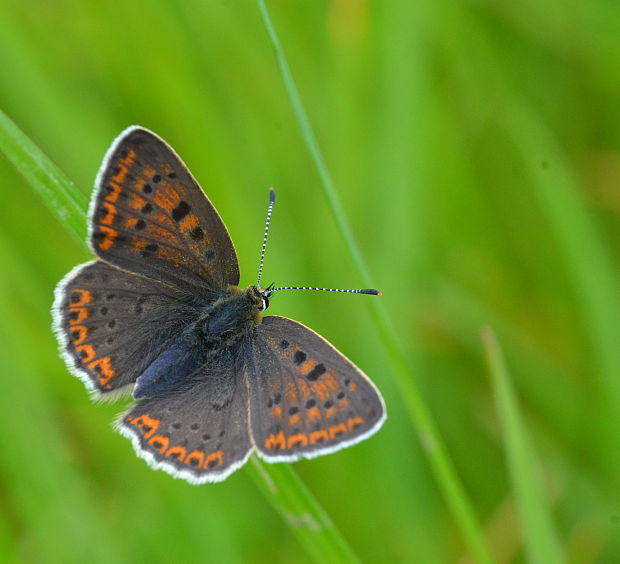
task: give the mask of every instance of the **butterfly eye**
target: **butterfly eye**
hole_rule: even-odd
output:
[[[265,311],[269,306],[269,298],[265,296],[262,296],[261,298],[262,300],[261,311]]]

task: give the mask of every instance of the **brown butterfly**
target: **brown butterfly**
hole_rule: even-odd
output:
[[[384,402],[378,390],[357,367],[323,338],[298,322],[283,317],[262,315],[275,291],[300,287],[262,288],[259,283],[241,290],[236,252],[224,223],[183,162],[166,142],[143,127],[133,126],[122,132],[109,149],[97,177],[88,220],[90,245],[97,259],[74,268],[57,286],[53,308],[54,327],[69,369],[99,396],[109,396],[132,385],[135,402],[118,421],[119,432],[131,439],[137,453],[151,465],[196,484],[222,480],[243,464],[254,450],[268,462],[291,461],[330,453],[365,439],[378,430],[386,417]],[[275,193],[272,189],[261,257],[261,273]],[[377,290],[331,290],[378,295]]]

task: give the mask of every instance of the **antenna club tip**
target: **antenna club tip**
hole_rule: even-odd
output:
[[[374,289],[364,289],[359,291],[359,293],[366,294],[382,296],[382,292],[379,291]]]
[[[272,186],[269,190],[269,201],[270,203],[274,203],[275,201],[275,197],[276,195],[275,190]]]

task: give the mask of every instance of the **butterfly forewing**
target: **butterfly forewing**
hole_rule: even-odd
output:
[[[318,334],[299,323],[279,316],[269,316],[258,326],[248,366],[248,380],[250,392],[250,423],[254,443],[262,457],[269,461],[294,460],[303,457],[308,458],[331,452],[362,440],[378,430],[385,418],[385,408],[379,392],[362,372]]]
[[[179,390],[139,401],[118,423],[120,431],[131,440],[138,455],[145,459],[153,468],[160,468],[177,477],[183,478],[193,483],[221,481],[245,462],[252,449],[248,432],[247,413],[247,389],[241,375],[236,376],[231,366],[225,379],[207,376],[192,386],[181,386]]]
[[[98,260],[77,267],[66,276],[57,288],[53,311],[55,329],[61,343],[63,355],[72,371],[85,382],[87,386],[103,393],[114,391],[134,382],[141,373],[182,329],[188,319],[197,316],[195,306],[189,303],[189,296],[157,282],[119,270]]]
[[[109,149],[98,175],[90,212],[90,243],[96,255],[117,267],[155,279],[180,288],[198,288],[206,284],[213,288],[224,288],[230,284],[239,284],[239,270],[235,249],[224,224],[218,214],[184,164],[168,144],[149,130],[134,126],[123,132]]]

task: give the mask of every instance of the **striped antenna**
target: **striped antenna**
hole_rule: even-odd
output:
[[[383,295],[378,290],[372,289],[340,289],[313,287],[291,286],[274,288],[270,286],[260,292],[267,301],[265,306],[265,310],[268,305],[268,299],[274,292],[284,290],[310,290],[360,294]],[[275,202],[275,190],[270,188],[269,202],[262,246],[257,285],[259,288],[262,275],[268,235],[272,212]]]
[[[267,288],[267,292],[270,294],[277,291],[286,290],[304,290],[327,291],[334,292],[351,293],[362,294],[379,295],[383,294],[377,290],[373,289],[339,289],[329,288],[311,287],[291,286],[286,287]]]
[[[271,219],[272,210],[275,203],[275,192],[274,188],[270,188],[269,201],[266,221],[263,240],[261,252],[261,257],[259,267],[257,286],[260,286],[260,280],[261,282],[264,261],[267,242],[269,227]]]

